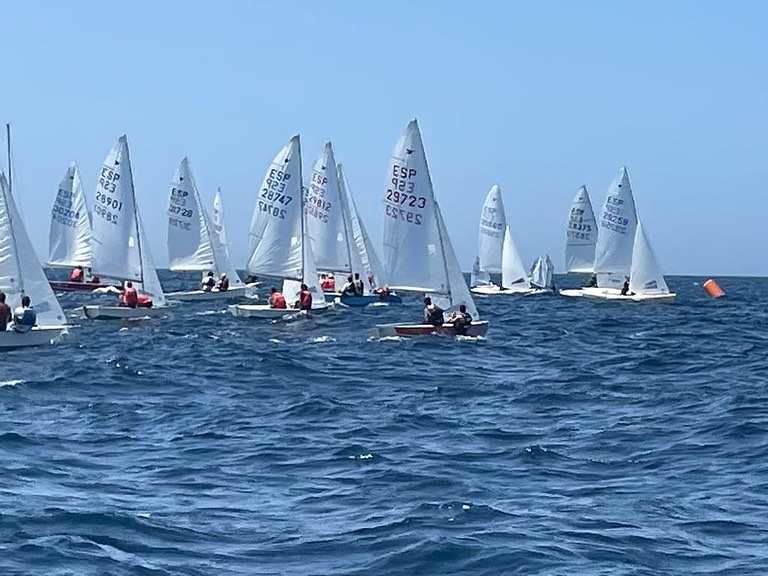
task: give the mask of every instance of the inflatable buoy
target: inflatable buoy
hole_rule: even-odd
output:
[[[707,279],[702,285],[702,286],[708,295],[714,298],[723,297],[725,293],[713,279]]]

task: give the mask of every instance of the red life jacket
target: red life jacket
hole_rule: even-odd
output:
[[[307,290],[302,290],[299,296],[299,300],[300,306],[298,307],[302,310],[310,310],[312,306],[312,297],[311,293]]]
[[[333,278],[326,278],[321,280],[321,287],[323,291],[334,291],[335,289],[335,279]]]
[[[76,268],[71,271],[70,276],[70,280],[74,282],[81,282],[83,279],[83,270]]]
[[[270,306],[274,308],[285,309],[287,308],[287,304],[284,296],[281,293],[277,292],[271,295],[269,301],[270,299]]]
[[[138,295],[136,289],[133,287],[127,287],[123,289],[122,296],[123,301],[125,305],[131,307],[135,307],[138,303]]]
[[[152,302],[151,298],[147,295],[146,294],[138,293],[137,296],[137,303],[138,307],[151,307],[152,303]]]

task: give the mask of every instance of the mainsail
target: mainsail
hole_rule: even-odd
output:
[[[598,232],[594,214],[589,195],[586,186],[581,186],[577,192],[571,206],[567,227],[565,255],[566,272],[590,273],[594,271],[595,250]]]
[[[48,265],[53,266],[71,267],[78,266],[88,267],[91,263],[91,220],[86,201],[79,170],[76,163],[72,162],[69,166],[59,185],[51,216],[51,224],[49,236],[49,252]]]
[[[599,222],[599,230],[595,252],[594,270],[598,276],[598,286],[603,287],[621,287],[626,276],[630,274],[637,219],[633,195],[626,168],[622,167],[620,173],[610,186]]]
[[[668,294],[669,290],[658,262],[642,225],[639,221],[636,228],[632,257],[632,261],[630,273],[630,291],[639,294]]]
[[[489,274],[497,274],[502,272],[502,249],[507,222],[501,192],[499,185],[494,184],[486,196],[481,215],[479,231],[478,253],[480,270]]]

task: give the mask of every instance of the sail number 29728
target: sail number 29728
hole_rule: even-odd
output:
[[[398,219],[421,226],[423,222],[423,216],[419,211],[425,208],[427,200],[424,196],[418,196],[413,194],[415,187],[415,178],[418,173],[416,169],[394,164],[392,170],[390,184],[386,192],[386,215],[394,219]]]

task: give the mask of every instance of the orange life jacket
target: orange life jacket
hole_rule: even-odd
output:
[[[70,280],[74,282],[81,282],[83,279],[83,270],[81,269],[76,268],[71,271],[70,276]]]
[[[147,295],[146,294],[138,293],[137,296],[137,303],[138,307],[151,307],[152,302],[151,298]]]
[[[278,292],[276,292],[271,295],[269,300],[270,306],[274,308],[285,309],[287,308],[287,304],[284,295]]]
[[[299,300],[300,306],[298,307],[302,310],[310,310],[312,306],[312,297],[311,293],[307,290],[302,290],[299,296]]]
[[[130,307],[135,307],[138,303],[138,294],[135,287],[125,287],[122,293],[122,297],[124,304]]]

